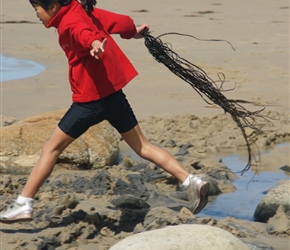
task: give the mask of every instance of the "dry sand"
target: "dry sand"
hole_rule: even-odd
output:
[[[289,112],[289,2],[285,0],[259,1],[226,2],[206,1],[193,2],[188,0],[176,1],[167,0],[157,1],[141,1],[128,0],[124,1],[98,1],[98,7],[132,16],[137,24],[148,23],[154,36],[169,32],[178,32],[192,35],[204,39],[224,39],[230,41],[237,51],[232,50],[228,44],[221,42],[200,42],[193,39],[179,36],[167,36],[162,39],[172,44],[174,50],[182,56],[201,67],[213,78],[217,80],[216,74],[221,71],[226,75],[228,81],[224,87],[232,88],[236,83],[236,90],[225,93],[228,98],[243,100],[250,102],[249,108],[254,110],[264,106],[269,110],[275,110],[281,112]],[[2,30],[2,54],[21,59],[33,60],[42,64],[47,68],[44,72],[35,77],[1,83],[2,115],[24,118],[44,112],[69,107],[71,100],[71,94],[67,78],[67,65],[65,56],[58,44],[56,29],[45,29],[36,17],[28,1],[14,1],[2,0]],[[172,74],[162,65],[154,61],[141,40],[122,40],[116,37],[121,47],[134,64],[140,74],[124,89],[139,120],[154,115],[159,116],[181,114],[192,114],[204,116],[223,113],[220,109],[209,107],[189,85]],[[34,23],[8,23],[11,21],[28,21]]]
[[[144,23],[149,25],[154,36],[169,32],[177,32],[193,35],[202,39],[225,39],[232,43],[237,51],[233,51],[227,43],[219,42],[202,42],[189,38],[174,35],[163,37],[162,40],[171,43],[173,50],[183,57],[204,69],[213,79],[217,79],[217,73],[222,72],[227,76],[225,87],[231,88],[236,86],[235,90],[224,93],[229,99],[242,100],[248,109],[255,110],[264,107],[269,111],[275,111],[289,115],[289,2],[285,0],[252,1],[248,0],[238,1],[199,1],[180,0],[138,1],[134,0],[112,1],[98,1],[98,7],[131,16],[137,25]],[[36,17],[34,11],[28,1],[19,1],[1,0],[1,53],[6,56],[35,61],[45,66],[46,70],[37,76],[24,79],[1,82],[1,115],[21,119],[49,111],[57,110],[69,107],[71,102],[71,94],[67,78],[67,64],[65,56],[58,44],[56,29],[45,29]],[[138,119],[147,119],[151,116],[183,115],[190,114],[203,117],[224,113],[221,109],[207,105],[189,85],[172,74],[162,65],[157,63],[148,52],[142,40],[122,40],[116,36],[117,42],[135,66],[140,74],[124,90],[133,108]],[[277,152],[272,157],[278,156],[284,164],[289,164],[289,152]]]

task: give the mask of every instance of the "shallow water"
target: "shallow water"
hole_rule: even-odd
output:
[[[207,217],[207,216],[218,219],[229,217],[252,221],[255,220],[253,216],[256,208],[268,190],[276,186],[279,181],[289,179],[289,176],[282,170],[271,172],[264,171],[256,174],[251,170],[249,170],[242,175],[236,174],[239,179],[232,181],[236,188],[236,192],[222,194],[218,195],[215,199],[210,201],[207,205],[196,217]],[[239,154],[233,154],[233,155],[222,158],[223,163],[236,173],[243,169],[246,164]],[[140,159],[133,151],[124,153],[136,160]],[[289,147],[289,144],[282,144],[275,147]],[[261,156],[270,153],[268,152],[263,152]]]
[[[252,170],[249,170],[242,175],[238,174],[239,179],[232,181],[237,190],[234,192],[220,195],[214,200],[208,203],[207,207],[198,216],[210,216],[219,219],[227,217],[232,217],[247,220],[254,220],[253,216],[256,208],[265,195],[268,190],[276,186],[280,180],[284,180],[289,179],[289,176],[282,170],[271,172],[264,171],[256,174],[256,176]],[[222,159],[223,163],[230,168],[233,172],[237,172],[244,168],[246,164],[240,157],[239,155],[232,155]],[[288,143],[275,146],[278,147],[289,147]],[[270,153],[268,152],[264,152],[261,155]]]
[[[12,57],[8,57],[1,55],[0,56],[0,78],[1,82],[19,79],[30,77],[37,75],[42,72],[45,68],[45,67],[38,63],[33,61],[27,60],[20,60]]]

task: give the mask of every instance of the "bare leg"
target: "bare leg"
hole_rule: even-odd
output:
[[[44,144],[42,152],[40,157],[34,168],[32,170],[30,174],[26,184],[20,196],[26,197],[33,198],[43,183],[50,175],[53,169],[55,164],[58,157],[68,145],[72,143],[74,139],[66,134],[58,127],[57,127],[48,141]]]
[[[154,163],[159,166],[167,172],[174,176],[182,183],[185,181],[189,174],[183,167],[169,152],[150,143],[145,137],[140,128],[138,124],[134,128],[127,132],[121,134],[123,138],[130,147],[141,157]]]

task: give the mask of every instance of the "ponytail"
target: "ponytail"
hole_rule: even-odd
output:
[[[95,0],[79,0],[79,2],[83,5],[84,9],[88,12],[92,12],[94,8],[95,4],[96,6],[97,1]]]

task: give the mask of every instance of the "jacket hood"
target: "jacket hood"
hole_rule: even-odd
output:
[[[50,21],[46,26],[46,28],[48,28],[53,27],[58,28],[59,24],[61,20],[66,14],[68,12],[73,8],[77,8],[80,3],[76,0],[74,0],[69,4],[61,7],[59,11]]]

